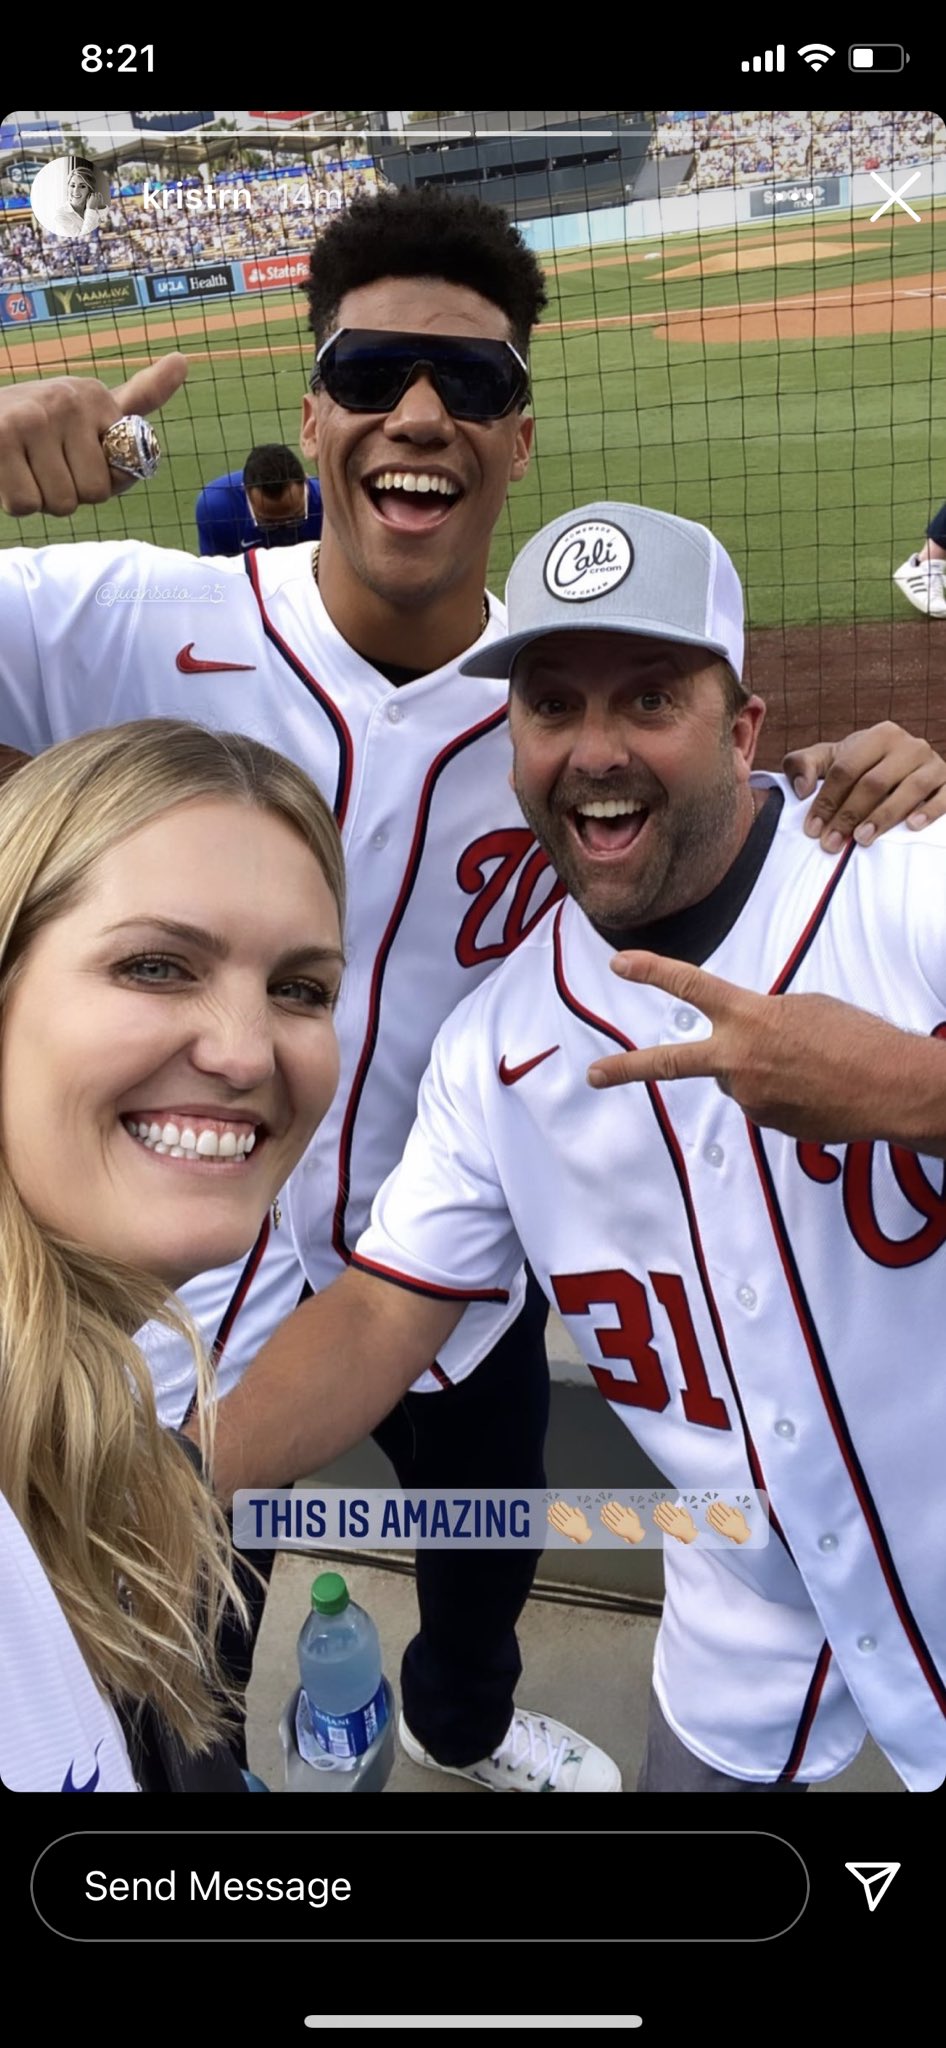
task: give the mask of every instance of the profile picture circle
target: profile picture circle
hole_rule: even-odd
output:
[[[33,178],[30,188],[31,207],[37,222],[46,232],[62,236],[86,236],[100,226],[109,201],[108,173],[86,156],[71,154],[56,159],[42,167]]]

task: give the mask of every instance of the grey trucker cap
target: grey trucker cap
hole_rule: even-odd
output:
[[[506,585],[509,634],[477,650],[460,664],[461,672],[476,676],[507,677],[519,652],[532,641],[548,634],[577,629],[622,632],[699,647],[725,659],[741,681],[744,647],[742,588],[731,558],[709,530],[699,524],[639,505],[599,501],[560,516],[535,535],[516,557]]]

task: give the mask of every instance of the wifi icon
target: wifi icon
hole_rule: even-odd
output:
[[[828,45],[813,43],[801,47],[797,53],[808,65],[815,72],[819,71],[836,52]]]

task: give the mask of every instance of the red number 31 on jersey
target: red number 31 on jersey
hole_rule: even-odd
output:
[[[646,1287],[621,1269],[585,1274],[549,1277],[562,1316],[586,1315],[592,1307],[613,1306],[619,1319],[614,1327],[595,1327],[594,1333],[603,1356],[627,1363],[634,1377],[618,1377],[607,1368],[590,1363],[590,1369],[602,1394],[610,1401],[659,1413],[668,1406],[672,1398],[654,1341],[654,1329]],[[657,1301],[665,1311],[674,1336],[684,1382],[682,1401],[687,1420],[704,1426],[726,1430],[732,1428],[725,1403],[711,1392],[681,1276],[651,1273],[647,1276]]]

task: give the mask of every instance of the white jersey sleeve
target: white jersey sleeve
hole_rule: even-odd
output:
[[[906,827],[899,828],[895,836],[898,841],[904,841],[900,858],[901,876],[899,886],[903,934],[913,931],[916,967],[925,980],[932,996],[946,1009],[946,922],[942,895],[943,851],[946,835],[941,823],[932,828],[928,844],[925,835],[907,834]],[[944,1036],[941,1028],[936,1035]]]
[[[44,1569],[7,1501],[0,1495],[0,1779],[7,1790],[18,1792],[138,1791],[127,1748],[115,1711],[96,1686]]]
[[[161,676],[162,663],[152,628],[158,616],[181,624],[181,641],[189,620],[214,617],[240,587],[232,581],[234,568],[242,575],[242,563],[201,563],[186,554],[133,540],[0,550],[0,741],[32,754],[79,733],[139,716],[200,716],[200,711],[179,707]],[[144,641],[157,656],[153,686],[135,658]],[[191,607],[202,604],[208,608],[193,614]]]
[[[33,755],[67,734],[109,723],[109,709],[121,656],[121,636],[133,609],[108,602],[115,583],[113,572],[118,555],[127,557],[127,546],[121,548],[95,543],[37,549],[16,548],[0,552],[0,739]],[[97,649],[88,630],[90,618],[98,625]]]
[[[477,1048],[484,1042],[483,1014],[491,996],[489,982],[464,1001],[440,1030],[419,1093],[417,1117],[401,1162],[382,1187],[374,1203],[369,1226],[359,1241],[352,1263],[424,1293],[470,1303],[508,1302],[523,1263],[523,1253],[502,1187],[485,1126],[479,1094]],[[448,1346],[439,1359],[451,1378],[463,1378],[468,1365],[453,1367]]]
[[[268,1214],[253,1247],[243,1260],[199,1276],[180,1290],[178,1298],[194,1322],[212,1364],[215,1396],[221,1400],[231,1391],[263,1345],[300,1302],[307,1284],[290,1231],[284,1224],[276,1231]],[[191,1350],[169,1327],[151,1322],[138,1334],[137,1341],[146,1358],[154,1387],[159,1420],[165,1428],[180,1428],[190,1413],[196,1397],[196,1364]]]

